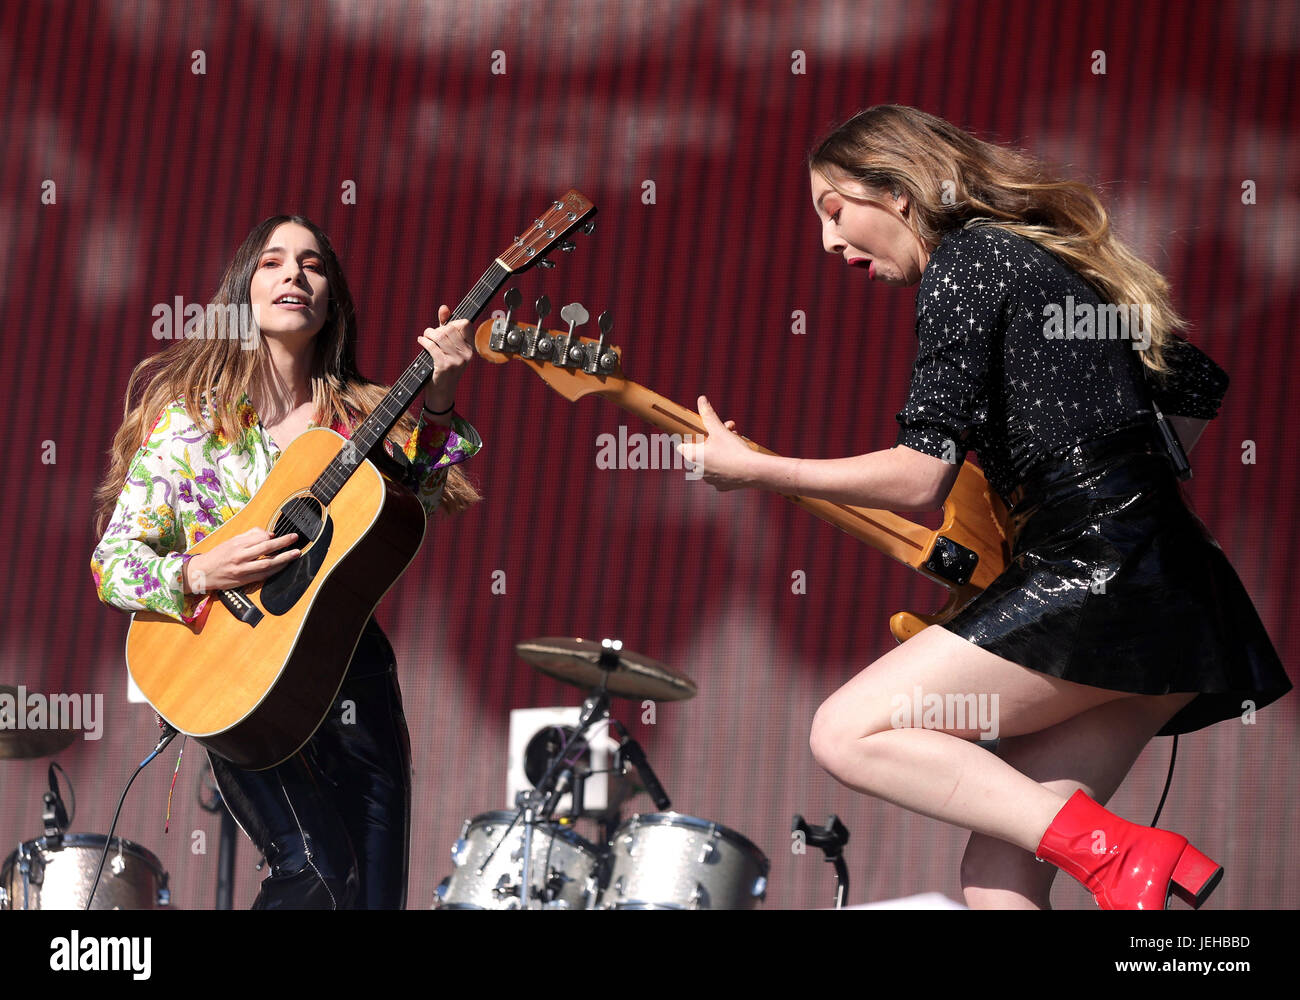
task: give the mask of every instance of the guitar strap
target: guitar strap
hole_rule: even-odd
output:
[[[1182,481],[1186,481],[1192,477],[1192,472],[1188,458],[1176,434],[1165,418],[1158,405],[1152,400],[1151,405],[1156,418],[1157,425],[1174,468],[1177,478]]]
[[[1177,478],[1181,481],[1189,480],[1193,475],[1188,458],[1175,432],[1167,420],[1154,398],[1147,373],[1147,368],[1139,358],[1138,363],[1142,376],[1141,382],[1151,411],[1155,417],[1156,425],[1174,469]]]

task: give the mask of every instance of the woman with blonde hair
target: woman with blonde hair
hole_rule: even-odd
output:
[[[1173,893],[1198,908],[1223,876],[1223,868],[1176,833],[1130,823],[1103,808],[1152,736],[1186,733],[1248,713],[1281,697],[1292,686],[1240,580],[1177,486],[1183,450],[1158,433],[1157,414],[1163,410],[1187,450],[1217,412],[1229,379],[1217,365],[1183,338],[1165,280],[1121,244],[1096,193],[1017,151],[982,141],[926,111],[888,104],[863,111],[829,133],[809,154],[811,190],[825,249],[878,283],[917,287],[916,356],[896,447],[849,458],[808,460],[752,453],[700,397],[709,439],[684,451],[719,490],[752,487],[880,509],[931,510],[941,506],[969,449],[1010,511],[1011,561],[1004,573],[944,625],[932,625],[874,662],[824,702],[813,720],[810,742],[816,761],[847,787],[972,831],[960,869],[966,902],[977,908],[1047,908],[1057,867],[1083,882],[1102,908],[1164,909]],[[997,752],[984,750],[974,720],[915,718],[896,707],[913,701],[915,688],[948,704],[982,698],[996,710]]]
[[[188,624],[203,615],[209,592],[262,581],[299,556],[295,538],[253,528],[196,555],[186,551],[247,505],[291,441],[313,426],[328,427],[347,438],[389,391],[361,376],[356,365],[357,318],[337,254],[320,228],[300,215],[276,215],[254,227],[229,262],[207,315],[208,325],[139,363],[128,382],[123,421],[113,442],[111,468],[96,495],[98,542],[90,564],[100,600],[124,611],[149,610]],[[253,908],[404,908],[407,888],[410,810],[410,745],[392,647],[372,616],[355,648],[334,706],[304,748],[274,769],[248,772],[209,752],[217,785],[236,820],[271,866]],[[460,512],[480,498],[457,466],[481,448],[479,434],[453,409],[457,385],[473,352],[466,320],[449,323],[450,309],[442,306],[438,326],[416,338],[435,363],[419,418],[404,414],[369,459],[416,494],[427,514]]]

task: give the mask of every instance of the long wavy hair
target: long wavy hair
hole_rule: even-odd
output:
[[[95,492],[96,531],[101,534],[112,515],[135,453],[145,443],[160,414],[174,401],[181,399],[188,414],[201,428],[233,440],[242,430],[235,404],[255,382],[262,365],[270,363],[264,338],[255,336],[255,350],[244,347],[243,331],[230,329],[232,315],[244,314],[240,307],[251,310],[250,283],[263,246],[277,227],[291,221],[312,231],[323,256],[330,297],[326,322],[313,339],[311,378],[315,424],[328,428],[337,420],[351,432],[379,403],[391,388],[365,378],[357,369],[355,349],[358,329],[353,300],[336,253],[322,229],[301,215],[283,214],[268,218],[253,228],[230,260],[205,316],[210,327],[201,338],[179,336],[171,345],[137,363],[128,380],[121,424],[112,442],[109,471]],[[481,498],[459,468],[450,467],[439,511],[448,515],[460,512]],[[406,412],[387,435],[399,447],[404,447],[418,423]],[[207,406],[213,420],[206,419],[200,400],[211,386],[214,390]]]
[[[889,198],[867,198],[901,219],[931,252],[944,235],[956,229],[988,225],[1021,235],[1061,258],[1097,291],[1103,302],[1146,305],[1151,307],[1150,342],[1141,352],[1143,363],[1159,376],[1169,371],[1163,353],[1187,323],[1173,308],[1167,279],[1133,253],[1112,231],[1109,215],[1097,194],[1086,184],[1059,176],[1045,163],[1019,150],[984,142],[935,115],[904,105],[876,105],[855,115],[820,140],[808,155],[808,166],[845,197],[863,201],[861,194],[839,186],[845,176],[872,192],[906,193],[911,211],[902,217]]]

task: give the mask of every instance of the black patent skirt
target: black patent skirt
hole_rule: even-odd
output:
[[[1138,694],[1200,693],[1157,733],[1165,736],[1191,732],[1230,718],[1241,718],[1283,696],[1292,686],[1247,592],[1217,542],[1185,503],[1165,447],[1154,430],[1142,426],[1083,443],[1036,466],[1010,499],[1011,563],[988,587],[943,626],[950,631],[1010,661],[1075,683]]]

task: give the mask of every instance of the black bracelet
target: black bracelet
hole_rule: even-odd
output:
[[[445,415],[451,412],[454,408],[455,404],[453,399],[453,403],[445,409],[441,411],[434,411],[430,409],[426,405],[422,403],[422,410],[432,415],[437,416]]]

